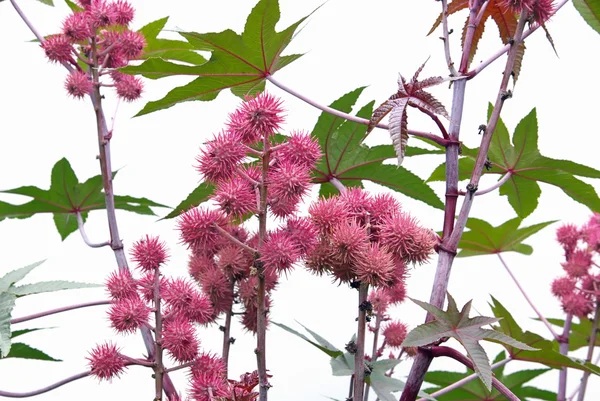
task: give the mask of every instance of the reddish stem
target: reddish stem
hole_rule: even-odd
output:
[[[222,359],[225,365],[226,377],[228,372],[228,362],[231,343],[231,323],[233,312],[233,297],[231,303],[228,308],[226,314],[225,319],[225,323],[223,327],[223,340],[222,355]],[[233,293],[235,288],[235,281],[231,279],[229,288],[231,293]]]
[[[100,301],[97,301],[79,304],[75,305],[71,305],[34,314],[25,316],[18,318],[11,319],[10,323],[15,324],[47,316],[71,310],[93,306],[103,305],[107,305],[111,304],[111,300],[104,300]]]
[[[364,360],[366,325],[366,308],[364,307],[368,296],[368,284],[362,282],[359,289],[358,305],[359,312],[357,322],[357,335],[356,344],[357,350],[354,356],[355,362],[353,393],[352,399],[358,401],[363,400],[364,395],[365,377],[365,367]]]
[[[562,335],[560,340],[559,351],[562,355],[568,355],[569,339],[573,315],[569,313],[566,317]],[[566,397],[567,377],[568,367],[563,367],[559,373],[559,377],[557,397],[557,401],[566,401]]]

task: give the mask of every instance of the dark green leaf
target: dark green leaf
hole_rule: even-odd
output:
[[[53,1],[54,0],[37,0],[42,3],[50,6],[54,6]]]
[[[74,12],[78,12],[83,11],[83,8],[79,7],[78,5],[73,2],[69,0],[65,0],[66,3],[69,8]]]
[[[536,209],[541,191],[538,184],[544,183],[556,186],[573,199],[583,204],[596,212],[600,211],[600,199],[593,186],[582,181],[574,176],[593,178],[600,178],[600,171],[595,169],[566,160],[551,159],[542,155],[538,148],[538,132],[536,110],[534,109],[521,120],[514,131],[511,145],[508,132],[501,119],[494,133],[488,155],[493,167],[488,171],[483,171],[485,175],[493,174],[500,175],[511,174],[510,178],[500,189],[500,194],[505,196],[520,218],[525,218]],[[459,161],[459,179],[466,179],[470,176],[478,150],[463,146],[463,153],[464,158]],[[444,180],[445,167],[439,166],[430,176],[429,181]],[[488,113],[488,118],[492,109],[491,104]]]
[[[279,3],[275,0],[260,0],[248,16],[244,31],[241,35],[231,30],[215,33],[179,32],[195,50],[212,52],[209,61],[195,67],[147,61],[137,68],[137,72],[147,76],[160,77],[170,75],[193,75],[198,77],[186,85],[171,90],[162,100],[149,102],[137,115],[139,116],[171,107],[178,103],[195,100],[205,101],[214,99],[221,90],[229,88],[237,96],[253,94],[264,89],[266,77],[274,73],[299,57],[300,55],[283,56],[281,55],[292,39],[297,28],[307,17],[302,18],[280,32],[275,32],[275,26],[280,18]],[[124,71],[132,73],[132,69]],[[167,75],[164,69],[169,70]]]
[[[26,344],[20,343],[13,343],[9,353],[5,358],[16,358],[31,359],[49,361],[62,361],[51,357],[45,353]]]
[[[207,201],[212,194],[214,190],[214,185],[204,182],[203,182],[187,196],[187,198],[174,208],[170,213],[163,217],[163,219],[168,219],[173,218],[178,216],[189,209],[197,206],[202,203]]]
[[[582,319],[577,323],[572,321],[571,327],[571,331],[569,335],[569,350],[572,351],[589,346],[589,338],[592,331],[592,322],[588,319]],[[563,328],[565,323],[564,319],[559,319],[547,318],[548,322],[561,328]],[[600,332],[596,336],[595,346],[600,346]]]
[[[47,328],[30,328],[32,329],[27,329],[12,331],[11,335],[11,339],[13,339],[19,336],[32,332],[45,329]]]
[[[325,155],[316,168],[314,173],[315,177],[313,181],[322,185],[320,196],[327,196],[338,192],[336,188],[329,183],[330,178],[336,178],[346,187],[362,186],[362,181],[370,181],[385,186],[412,198],[422,201],[436,208],[443,209],[443,204],[431,188],[422,179],[405,169],[382,163],[389,159],[395,159],[397,155],[392,145],[366,146],[363,142],[366,136],[367,129],[365,125],[337,117],[323,111],[312,132],[318,140]],[[332,103],[330,107],[347,113],[351,112],[364,87],[360,87],[344,95]],[[356,115],[367,120],[372,115],[373,101],[359,109]],[[407,148],[406,155],[435,154],[441,150],[430,150],[419,148]]]
[[[82,183],[79,182],[68,161],[64,158],[56,163],[52,169],[50,190],[44,190],[31,186],[26,186],[8,190],[2,192],[30,197],[32,201],[19,205],[15,205],[0,201],[0,221],[4,218],[26,218],[38,213],[52,213],[57,228],[63,240],[71,233],[77,229],[76,217],[75,213],[79,212],[85,217],[90,210],[106,209],[101,176],[94,176]],[[130,211],[140,214],[155,215],[149,207],[168,207],[144,198],[139,198],[128,196],[115,196],[115,208]]]
[[[491,254],[496,254],[511,251],[526,254],[532,254],[532,248],[528,245],[521,243],[526,239],[556,221],[552,221],[536,224],[528,227],[518,228],[522,220],[517,218],[507,221],[498,227],[494,227],[485,221],[474,218],[469,218],[466,225],[470,230],[464,233],[460,241],[458,246],[461,250],[457,256],[464,257]]]
[[[600,0],[573,0],[573,4],[578,12],[580,13],[583,18],[589,25],[591,27],[599,33],[600,33]]]
[[[551,368],[560,369],[564,367],[568,367],[600,375],[600,367],[590,363],[563,355],[555,350],[551,341],[547,340],[536,334],[528,331],[524,332],[522,330],[508,311],[503,306],[499,301],[492,297],[493,303],[490,305],[495,316],[500,319],[498,327],[494,327],[494,329],[528,345],[537,348],[539,351],[533,351],[518,349],[509,345],[503,344],[511,357],[511,358],[525,361],[538,362]]]

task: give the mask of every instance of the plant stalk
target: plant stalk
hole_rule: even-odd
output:
[[[223,327],[223,340],[222,355],[222,359],[225,365],[225,369],[226,375],[228,372],[228,364],[229,354],[231,343],[231,325],[233,310],[233,297],[231,303],[226,313],[225,319],[225,323]],[[230,290],[233,294],[235,287],[235,281],[231,279],[230,286]]]
[[[368,297],[368,284],[362,282],[359,288],[358,306],[359,312],[357,322],[357,334],[356,345],[357,349],[354,356],[355,362],[354,382],[353,391],[353,400],[359,401],[364,399],[365,373],[365,365],[364,361],[365,349],[366,320],[367,312],[365,305]]]
[[[559,352],[563,355],[568,355],[569,339],[570,333],[573,315],[570,312],[566,317],[561,338],[559,348]],[[559,374],[559,379],[557,397],[557,401],[566,401],[566,397],[567,377],[568,368],[563,367]]]
[[[96,301],[79,304],[62,307],[38,313],[25,316],[18,318],[11,319],[10,322],[11,324],[15,324],[47,316],[63,312],[86,307],[103,305],[107,305],[111,304],[111,300],[104,300],[100,301]]]
[[[371,361],[372,363],[377,361],[379,354],[379,349],[378,344],[379,334],[381,326],[381,321],[384,315],[380,312],[375,313],[375,324],[374,331],[373,344],[371,356]],[[365,387],[364,397],[364,401],[368,401],[370,388],[370,384],[367,383]]]
[[[591,362],[596,344],[596,341],[598,337],[598,333],[600,321],[600,304],[597,296],[596,298],[596,308],[594,313],[594,317],[590,334],[587,356],[586,357],[586,362]],[[577,401],[584,401],[587,385],[590,374],[587,370],[583,374],[581,379]]]

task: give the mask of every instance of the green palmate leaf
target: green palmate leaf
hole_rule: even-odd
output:
[[[341,356],[343,352],[336,348],[330,343],[322,337],[313,332],[309,330],[304,326],[303,327],[315,338],[316,342],[310,339],[303,334],[283,324],[271,321],[269,322],[301,338],[319,349],[331,357],[334,358]]]
[[[170,60],[187,63],[194,65],[200,65],[206,63],[207,60],[201,55],[197,51],[188,41],[176,40],[159,39],[158,36],[168,21],[168,17],[166,17],[147,24],[138,31],[144,35],[147,44],[140,59],[148,61],[147,69],[152,69],[153,62],[160,62]],[[153,79],[162,77],[154,74],[141,74],[148,78]],[[124,73],[131,69],[135,72],[136,65],[123,69]],[[172,64],[176,67],[181,67],[183,71],[185,66],[180,64]],[[161,69],[157,66],[157,72]]]
[[[189,209],[197,206],[204,202],[208,201],[214,190],[214,185],[204,182],[199,184],[197,188],[188,195],[186,199],[176,206],[170,213],[166,215],[163,219],[168,219],[173,218],[178,216]]]
[[[392,394],[403,390],[406,384],[404,381],[386,376],[384,370],[378,369],[377,365],[379,361],[372,364],[374,367],[370,375],[366,378],[366,382],[369,383],[379,399],[387,401],[397,401],[398,397]],[[423,391],[418,392],[419,397],[434,401],[437,399],[430,396],[430,395]]]
[[[585,205],[594,211],[600,211],[600,199],[593,186],[580,180],[576,176],[592,178],[600,178],[600,171],[595,169],[566,160],[552,159],[541,155],[538,148],[538,133],[536,111],[534,108],[517,126],[513,135],[511,143],[505,124],[500,120],[493,135],[488,156],[492,164],[492,170],[484,171],[484,175],[493,174],[500,175],[511,174],[510,179],[500,187],[500,194],[507,197],[509,202],[519,217],[524,218],[533,212],[537,206],[541,190],[538,183],[544,183],[556,186],[573,199]],[[459,179],[469,179],[478,150],[463,146],[463,154],[464,158],[459,161]],[[429,181],[445,180],[445,166],[441,165],[430,176]],[[488,111],[488,118],[493,108],[490,104]]]
[[[66,3],[69,8],[74,12],[78,12],[83,11],[83,8],[82,8],[73,2],[69,0],[65,0]]]
[[[579,12],[585,21],[595,30],[600,34],[600,0],[573,0],[573,4],[578,12]]]
[[[35,268],[42,264],[46,260],[42,260],[29,265],[19,269],[14,270],[5,274],[4,276],[0,278],[0,293],[6,292],[16,283],[21,280]]]
[[[411,300],[429,312],[435,317],[434,321],[418,326],[408,334],[402,346],[422,346],[431,344],[443,337],[452,337],[459,341],[464,347],[472,361],[476,372],[488,390],[491,390],[492,374],[488,357],[479,342],[483,339],[508,344],[513,347],[532,351],[536,349],[526,344],[497,331],[480,328],[483,326],[498,322],[498,318],[485,317],[481,316],[469,318],[471,300],[459,311],[453,298],[448,293],[448,309],[444,311],[434,306],[424,302],[412,299]]]
[[[511,251],[529,255],[532,253],[533,249],[528,245],[521,243],[526,239],[556,221],[551,221],[520,228],[521,219],[517,218],[508,221],[497,227],[494,227],[485,221],[474,218],[469,218],[466,225],[470,230],[464,233],[457,247],[461,249],[457,256],[462,257],[474,256],[490,254],[497,254]]]
[[[87,211],[105,209],[105,202],[101,175],[95,176],[80,184],[67,159],[63,158],[56,163],[52,169],[50,189],[46,190],[31,186],[25,186],[0,192],[26,196],[34,199],[26,203],[17,205],[4,202],[0,202],[0,220],[7,218],[27,218],[39,213],[53,213],[55,224],[63,240],[71,233],[77,229],[76,213],[81,213],[84,221],[87,217]],[[145,198],[139,198],[128,196],[115,196],[115,208],[130,211],[140,214],[155,215],[150,207],[168,207]]]
[[[44,330],[46,328],[30,328],[32,329],[27,329],[12,331],[11,335],[11,339],[13,339],[19,336],[32,332],[40,330]]]
[[[503,306],[499,301],[492,297],[493,303],[490,305],[495,316],[500,319],[498,327],[494,327],[494,329],[528,345],[537,348],[539,351],[533,351],[518,349],[509,345],[503,344],[511,358],[525,361],[538,362],[551,368],[560,369],[564,367],[568,367],[600,375],[600,367],[590,363],[563,355],[558,352],[552,341],[547,340],[536,334],[528,331],[523,332],[512,316]]]
[[[580,319],[579,323],[571,322],[571,330],[569,336],[569,350],[572,351],[589,346],[589,342],[592,331],[592,322],[588,319]],[[565,319],[559,319],[547,318],[548,322],[561,328],[563,328],[565,323]],[[600,333],[596,334],[595,346],[600,346]]]
[[[179,32],[195,50],[212,52],[208,62],[194,65],[181,65],[162,60],[150,59],[138,66],[125,68],[124,72],[156,78],[174,75],[189,75],[198,77],[186,85],[173,89],[162,99],[148,103],[137,115],[142,115],[171,107],[178,103],[195,100],[205,101],[214,99],[220,91],[228,88],[238,97],[262,91],[265,85],[265,78],[297,59],[300,55],[282,56],[282,53],[291,41],[297,28],[307,17],[302,18],[280,32],[275,31],[275,26],[280,18],[279,4],[277,0],[260,0],[248,16],[244,31],[241,35],[231,30],[215,33]]]
[[[362,187],[364,181],[370,181],[390,188],[405,195],[424,202],[434,207],[442,209],[444,205],[432,189],[420,178],[404,168],[383,164],[386,160],[396,158],[396,153],[392,145],[382,145],[370,147],[363,143],[368,129],[365,125],[343,119],[324,112],[319,118],[312,132],[323,150],[324,156],[315,169],[313,182],[321,184],[320,195],[325,196],[339,192],[329,181],[334,177],[348,187]],[[344,95],[332,103],[331,107],[349,114],[365,87],[361,87]],[[441,152],[437,149],[431,150],[420,148],[407,148],[406,156],[425,154],[436,154]],[[368,118],[372,115],[373,101],[357,111],[357,117]]]
[[[505,375],[503,369],[498,368],[494,372],[495,377],[501,382],[516,396],[521,400],[526,401],[531,399],[552,400],[556,400],[556,394],[545,390],[541,390],[534,387],[524,385],[539,376],[549,371],[551,369],[522,370],[511,374]],[[479,400],[483,401],[492,400],[506,400],[495,388],[489,390],[479,381],[470,381],[462,386],[447,393],[436,397],[438,401],[472,401]],[[435,385],[436,387],[427,389],[430,395],[469,376],[472,372],[468,371],[463,373],[443,371],[429,371],[425,377],[425,381]],[[497,359],[504,359],[503,355],[502,357]]]
[[[22,343],[13,343],[10,349],[10,352],[4,358],[14,358],[31,359],[49,361],[61,361],[61,360],[53,358],[41,351],[26,344]]]

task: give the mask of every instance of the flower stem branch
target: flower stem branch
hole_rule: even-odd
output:
[[[97,301],[67,306],[46,311],[30,315],[25,316],[18,318],[11,319],[10,323],[15,324],[47,316],[63,312],[92,306],[107,305],[111,304],[111,300],[100,300],[102,301]]]
[[[221,357],[224,363],[225,367],[225,372],[228,373],[228,361],[229,357],[230,347],[232,343],[231,334],[231,323],[233,312],[233,299],[232,297],[231,302],[226,312],[225,321],[223,328],[223,342],[222,355]],[[231,279],[229,288],[232,294],[235,289],[235,281]]]
[[[511,178],[512,174],[510,171],[503,175],[501,179],[493,185],[485,189],[479,190],[477,190],[473,195],[478,196],[486,194],[491,192],[499,188]],[[459,191],[459,195],[465,196],[468,193],[464,191]]]
[[[194,365],[195,361],[191,361],[168,369],[164,369],[164,373],[168,373],[183,369],[190,367]]]
[[[340,193],[344,193],[346,190],[346,188],[342,182],[337,179],[338,178],[332,177],[334,178],[329,179],[329,181]]]
[[[364,362],[365,346],[366,322],[367,310],[366,306],[368,294],[368,284],[362,282],[359,288],[358,306],[359,312],[357,322],[357,334],[356,345],[357,349],[354,356],[355,364],[354,378],[353,395],[352,399],[358,401],[363,400],[364,396],[365,376],[365,366]]]
[[[591,362],[596,344],[596,341],[598,337],[598,333],[600,320],[600,304],[598,299],[596,296],[596,307],[590,333],[587,356],[586,357],[586,362]],[[579,388],[579,393],[576,401],[584,401],[587,385],[590,374],[588,371],[585,371],[582,376]]]
[[[34,391],[20,393],[4,391],[0,390],[0,397],[15,398],[26,398],[36,396],[48,392],[71,382],[87,377],[91,375],[91,371],[89,370],[71,376],[50,385]]]
[[[270,386],[268,379],[266,364],[266,290],[264,266],[258,258],[258,253],[255,253],[255,266],[258,280],[257,297],[257,347],[255,351],[257,359],[257,368],[259,376],[259,401],[267,401],[267,393]],[[270,143],[268,135],[265,134],[263,138],[262,175],[259,190],[260,197],[259,202],[260,207],[258,215],[259,223],[259,237],[258,246],[259,250],[263,245],[267,234],[267,181],[270,158]]]
[[[493,62],[506,53],[510,50],[511,46],[510,44],[507,44],[494,54],[490,57],[482,62],[476,67],[469,71],[466,75],[471,79],[479,74],[483,70]],[[528,37],[538,29],[541,25],[536,24],[523,33],[522,39],[526,39]],[[555,9],[553,15],[555,15],[557,11],[565,5],[570,0],[562,0],[555,5]]]
[[[274,85],[283,90],[318,109],[340,118],[341,118],[361,124],[367,125],[371,122],[366,119],[351,115],[332,108],[327,106],[322,105],[286,86],[278,81],[270,74],[266,79]],[[411,135],[428,139],[442,146],[447,146],[448,142],[446,139],[430,133],[412,130],[408,130],[408,134]],[[388,125],[386,124],[380,123],[376,125],[377,128],[388,129]],[[466,80],[466,77],[462,78]]]
[[[541,321],[545,324],[547,328],[550,332],[554,339],[558,340],[559,336],[552,327],[548,321],[543,315],[537,308],[529,297],[524,289],[505,261],[502,257],[501,254],[497,254],[500,261],[524,297],[536,314]]]
[[[478,374],[474,373],[458,381],[439,390],[435,392],[430,394],[431,397],[437,397],[448,393],[463,386],[468,383],[474,380],[478,379]],[[491,365],[492,370],[496,369],[504,365],[513,360],[513,359],[509,357]],[[421,398],[416,401],[428,401],[424,398]]]
[[[214,226],[221,235],[233,243],[250,252],[255,255],[258,251],[255,249],[245,244],[237,239],[224,229],[218,225],[214,225]]]
[[[19,15],[20,17],[28,27],[40,43],[44,43],[45,39],[44,39],[43,35],[41,35],[23,12],[19,5],[16,2],[16,0],[10,0],[11,3],[13,7]]]
[[[425,352],[430,353],[434,357],[446,356],[456,360],[464,365],[470,369],[474,371],[474,366],[471,360],[454,349],[446,346],[436,346],[426,349]],[[501,394],[510,401],[520,401],[520,399],[515,395],[503,384],[499,380],[492,376],[492,386]]]
[[[380,349],[378,347],[379,332],[380,332],[382,317],[383,319],[383,315],[380,311],[375,314],[375,323],[373,340],[373,344],[371,356],[371,363],[376,362],[379,356]],[[364,401],[368,401],[370,388],[370,384],[366,384],[364,395]]]
[[[441,39],[444,43],[444,51],[446,59],[446,63],[452,77],[458,76],[458,72],[457,72],[451,57],[450,46],[448,23],[448,7],[447,0],[442,0],[442,23],[443,35]]]
[[[159,401],[162,400],[164,367],[162,357],[163,357],[162,338],[162,322],[160,288],[160,271],[157,267],[154,272],[154,296],[155,318],[155,353],[154,357],[155,387],[155,401]]]
[[[85,231],[83,219],[80,212],[76,212],[76,216],[78,225],[78,229],[80,233],[85,244],[92,248],[98,248],[111,245],[110,241],[107,241],[99,243],[92,243],[89,239]]]
[[[568,313],[565,319],[563,330],[559,347],[559,352],[563,355],[568,355],[569,339],[573,315],[570,313]],[[563,367],[559,373],[559,377],[557,397],[557,401],[566,401],[566,397],[567,377],[568,367]]]

